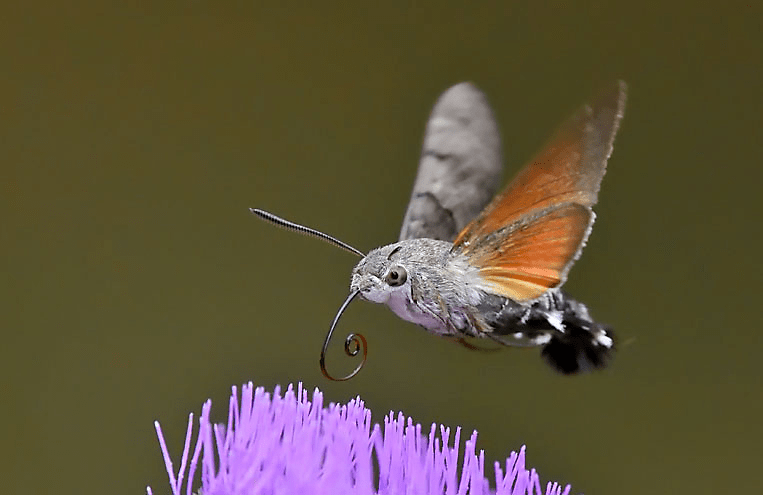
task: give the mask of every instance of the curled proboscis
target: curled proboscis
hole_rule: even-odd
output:
[[[338,311],[331,325],[324,342],[320,357],[320,367],[323,374],[326,378],[335,381],[345,381],[351,379],[361,370],[365,363],[367,358],[367,342],[365,338],[362,334],[351,333],[346,337],[344,347],[345,352],[348,356],[353,357],[359,354],[362,348],[363,355],[363,359],[351,373],[343,377],[336,378],[330,375],[327,370],[325,364],[325,355],[334,330],[342,314],[346,308],[359,293],[359,291],[354,291],[347,298]]]

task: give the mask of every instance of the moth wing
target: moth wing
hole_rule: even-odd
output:
[[[486,98],[482,92],[470,83],[460,83],[446,90],[439,98],[432,111],[427,124],[417,175],[400,234],[400,239],[427,238],[452,241],[457,235],[488,203],[498,188],[501,172],[501,148],[498,127]]]
[[[468,251],[470,264],[478,267],[481,280],[487,290],[519,302],[529,301],[538,297],[550,288],[560,286],[572,261],[577,257],[589,233],[594,216],[590,208],[574,203],[565,203],[523,217],[483,239],[473,248]]]
[[[564,124],[547,145],[488,206],[479,217],[472,221],[458,236],[452,250],[466,254],[492,291],[518,301],[527,301],[537,298],[550,288],[562,285],[570,268],[579,255],[589,233],[595,216],[591,207],[596,203],[607,160],[611,154],[614,137],[623,114],[625,101],[625,83],[619,82],[614,88],[601,95],[592,105],[585,106]]]

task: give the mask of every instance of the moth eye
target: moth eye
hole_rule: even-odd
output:
[[[407,272],[402,266],[396,265],[391,268],[388,272],[385,278],[387,284],[392,287],[396,287],[402,285],[406,282],[407,278]]]

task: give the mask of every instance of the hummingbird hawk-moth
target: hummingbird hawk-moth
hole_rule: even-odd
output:
[[[624,109],[626,88],[621,81],[568,119],[548,143],[491,202],[501,174],[501,147],[497,125],[484,94],[468,82],[453,86],[439,97],[428,122],[417,176],[398,242],[364,253],[327,234],[285,220],[263,210],[251,209],[254,214],[276,225],[324,240],[362,257],[351,273],[350,293],[333,320],[321,353],[320,364],[323,375],[332,380],[348,380],[360,371],[367,357],[366,339],[360,334],[349,334],[345,341],[345,353],[355,357],[362,347],[363,361],[347,377],[333,378],[325,368],[325,354],[334,329],[343,311],[355,297],[386,305],[400,318],[418,324],[433,334],[450,337],[473,349],[466,337],[486,338],[505,346],[539,347],[546,362],[559,372],[569,374],[605,367],[614,349],[614,337],[610,328],[592,319],[586,306],[560,290],[591,232],[600,185]]]

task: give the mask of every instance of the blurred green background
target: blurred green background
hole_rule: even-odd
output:
[[[489,462],[528,444],[528,462],[547,479],[572,483],[574,491],[592,494],[759,493],[763,411],[761,314],[761,110],[761,8],[759,3],[629,2],[459,4],[434,2],[368,8],[197,1],[150,3],[140,6],[48,3],[4,8],[0,29],[0,79],[2,306],[0,466],[5,493],[128,494],[169,491],[152,421],[160,420],[177,460],[188,415],[211,396],[215,417],[225,419],[230,386],[252,380],[267,387],[299,381],[323,388],[329,400],[342,401],[361,394],[379,421],[390,410],[401,410],[426,426],[434,421],[478,431]],[[602,321],[614,325],[623,345],[607,371],[572,379],[554,375],[531,349],[478,354],[429,335],[380,306],[355,302],[338,331],[363,330],[369,341],[369,362],[357,379],[336,385],[321,377],[317,360],[327,326],[345,295],[355,258],[345,252],[265,225],[246,210],[255,205],[330,233],[364,250],[395,241],[411,189],[426,117],[439,93],[455,82],[471,79],[487,93],[501,127],[508,179],[539,147],[559,123],[597,91],[620,77],[630,84],[627,109],[601,193],[596,228],[566,287]],[[335,346],[328,365],[337,373],[350,365]]]

